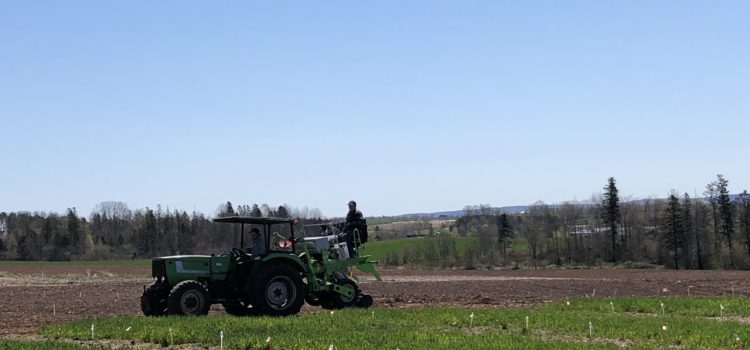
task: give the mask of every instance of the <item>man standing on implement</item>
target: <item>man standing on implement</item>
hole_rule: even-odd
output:
[[[345,222],[344,227],[344,238],[347,244],[347,247],[351,256],[353,256],[354,248],[354,230],[357,229],[361,231],[364,224],[364,220],[363,215],[361,211],[357,210],[357,204],[354,200],[348,201],[348,211]]]

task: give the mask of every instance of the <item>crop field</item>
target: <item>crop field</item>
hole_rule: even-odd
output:
[[[159,348],[163,345],[188,344],[180,348],[221,348],[219,332],[224,331],[226,349],[259,348],[271,336],[274,349],[327,349],[332,342],[337,349],[384,348],[417,349],[428,343],[430,348],[496,348],[496,344],[514,348],[615,348],[623,346],[639,348],[732,348],[750,339],[750,305],[743,300],[750,292],[750,273],[739,271],[688,271],[611,269],[543,270],[381,270],[384,281],[362,280],[361,289],[375,298],[374,308],[335,311],[333,315],[316,307],[304,306],[300,316],[285,318],[239,318],[227,316],[220,305],[214,305],[207,318],[148,318],[141,316],[138,302],[143,286],[149,281],[150,269],[146,260],[127,263],[0,263],[0,349],[76,349],[82,346]],[[90,328],[93,323],[95,327],[93,339]]]
[[[279,318],[259,317],[238,318],[230,316],[149,318],[129,316],[83,320],[41,328],[41,335],[56,339],[76,339],[81,344],[99,345],[98,341],[117,344],[139,343],[161,346],[223,347],[229,349],[263,349],[268,342],[276,349],[327,349],[332,346],[339,349],[443,349],[544,348],[553,349],[668,348],[745,348],[743,339],[750,339],[750,329],[746,324],[750,315],[750,306],[740,297],[601,297],[559,301],[530,308],[474,309],[449,307],[402,309],[351,309],[328,312],[307,313],[298,317]]]

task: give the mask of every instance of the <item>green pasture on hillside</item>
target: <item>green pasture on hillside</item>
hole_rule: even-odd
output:
[[[224,348],[229,349],[261,349],[270,336],[274,349],[328,349],[332,343],[336,349],[530,349],[534,348],[557,349],[616,349],[624,346],[637,349],[670,348],[689,349],[720,349],[749,348],[745,344],[750,338],[747,320],[750,315],[750,306],[743,297],[619,297],[582,299],[555,302],[530,309],[477,309],[443,308],[389,309],[348,309],[331,312],[325,311],[284,318],[256,317],[241,318],[224,315],[214,315],[207,317],[161,317],[155,318],[127,316],[86,320],[44,327],[40,333],[49,338],[92,340],[117,339],[157,343],[163,346],[188,343],[214,347],[220,344],[220,332],[224,333]]]
[[[374,240],[365,244],[363,254],[372,256],[374,260],[384,262],[390,251],[401,258],[405,249],[409,247],[415,249],[420,246],[424,247],[427,242],[438,239],[438,237],[432,236],[425,236],[423,237],[403,238],[378,241]],[[463,256],[468,245],[478,243],[478,238],[474,236],[468,237],[462,237],[451,237],[455,243],[457,252],[459,257]],[[515,239],[511,241],[508,252],[510,254],[527,254],[527,242],[523,239]]]
[[[403,238],[378,241],[374,240],[365,244],[362,254],[369,255],[375,260],[380,261],[384,261],[390,251],[402,257],[404,250],[408,247],[415,249],[419,246],[424,246],[426,241],[437,239],[437,237],[432,237],[427,236],[423,237]],[[462,256],[465,250],[467,245],[477,241],[477,237],[452,237],[456,244],[456,249],[459,255]]]

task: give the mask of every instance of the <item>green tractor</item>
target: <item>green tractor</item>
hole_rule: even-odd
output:
[[[223,253],[208,255],[185,255],[152,258],[152,282],[145,287],[141,299],[141,311],[148,316],[173,315],[206,315],[213,303],[221,303],[228,313],[236,316],[255,315],[285,316],[298,313],[306,300],[311,305],[331,309],[353,306],[368,307],[372,304],[372,297],[361,292],[357,286],[358,278],[351,273],[350,267],[373,275],[377,280],[381,280],[368,256],[360,256],[359,251],[363,243],[358,230],[353,231],[354,239],[348,239],[355,247],[349,247],[337,234],[305,238],[304,230],[294,233],[295,219],[265,218],[233,216],[214,219],[218,223],[239,224],[240,246]],[[246,247],[245,236],[254,231],[253,248]]]

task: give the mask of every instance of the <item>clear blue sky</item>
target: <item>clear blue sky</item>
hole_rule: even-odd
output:
[[[84,217],[101,201],[123,201],[132,209],[161,206],[213,214],[221,202],[319,207],[327,217],[344,216],[348,199],[356,199],[366,216],[462,209],[466,205],[487,203],[498,206],[585,199],[601,191],[609,176],[615,176],[622,196],[663,197],[673,190],[698,194],[719,173],[726,175],[733,194],[750,187],[750,19],[750,2],[744,1],[343,1],[339,2],[261,1],[2,1],[0,9],[0,211],[61,211],[75,206]]]

